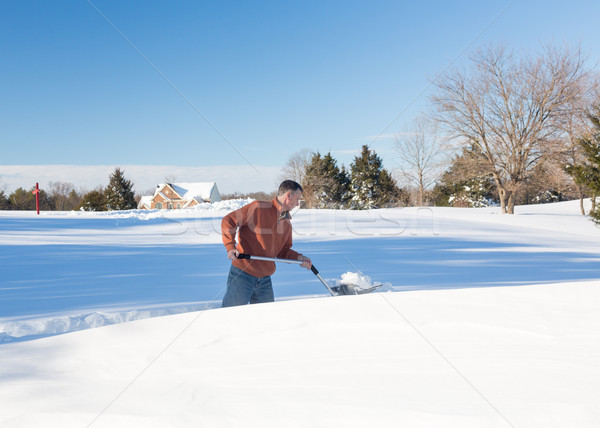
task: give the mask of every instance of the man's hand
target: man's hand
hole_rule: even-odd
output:
[[[239,251],[235,249],[234,249],[227,251],[227,256],[229,260],[233,260],[237,259],[239,255]]]
[[[311,269],[312,265],[310,258],[300,255],[297,259],[302,261],[301,267],[303,267],[307,269]]]

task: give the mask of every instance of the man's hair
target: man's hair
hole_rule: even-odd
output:
[[[290,180],[284,180],[280,185],[278,191],[278,196],[280,196],[284,194],[289,191],[293,192],[298,191],[303,192],[302,187],[297,182]]]

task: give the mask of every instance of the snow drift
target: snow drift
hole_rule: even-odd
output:
[[[187,427],[191,426],[232,427],[399,427],[462,427],[595,427],[600,421],[597,393],[600,383],[600,312],[596,309],[600,296],[600,282],[536,286],[384,293],[323,299],[309,299],[199,312],[149,319],[0,347],[1,427]]]

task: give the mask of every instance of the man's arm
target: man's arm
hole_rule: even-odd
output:
[[[230,213],[222,219],[221,228],[222,239],[225,247],[228,252],[236,249],[236,242],[235,240],[238,228],[237,224],[235,220],[236,216],[236,211]]]
[[[221,228],[222,240],[227,251],[227,255],[230,260],[236,259],[239,255],[239,251],[237,250],[236,235],[239,228],[247,222],[247,209],[248,205],[243,207],[228,214],[222,219]]]
[[[292,240],[291,227],[290,231],[286,237],[286,240],[284,245],[277,257],[284,258],[292,259],[301,260],[302,262],[301,266],[305,268],[310,269],[312,265],[311,259],[291,249],[292,245]]]

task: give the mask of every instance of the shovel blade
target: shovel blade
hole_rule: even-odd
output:
[[[336,292],[338,296],[339,295],[352,295],[367,294],[377,289],[383,285],[379,284],[372,287],[366,288],[361,288],[360,286],[353,284],[343,284],[337,287],[332,287],[332,290]]]

